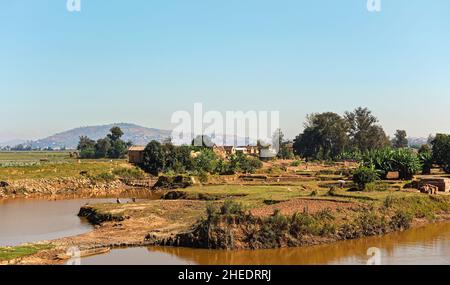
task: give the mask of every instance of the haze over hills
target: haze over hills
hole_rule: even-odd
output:
[[[172,131],[163,129],[149,128],[130,123],[118,123],[114,124],[81,127],[62,132],[45,138],[34,141],[18,140],[12,140],[4,142],[0,142],[0,147],[10,146],[12,147],[20,144],[29,145],[34,149],[38,148],[43,149],[50,147],[56,149],[64,147],[68,149],[76,149],[80,136],[86,136],[94,140],[97,140],[105,137],[113,126],[117,126],[121,128],[124,133],[123,140],[130,141],[135,145],[145,145],[153,140],[162,141],[172,136]],[[235,138],[234,136],[226,135],[217,135],[212,137],[212,141],[218,145],[239,145],[256,144],[256,139],[247,139],[240,137]],[[410,137],[408,140],[410,146],[419,146],[427,143],[428,138]],[[176,138],[172,139],[174,144],[189,144],[193,138],[191,136],[181,140]]]
[[[125,141],[130,141],[135,145],[145,145],[153,140],[162,141],[172,136],[172,132],[173,131],[153,128],[149,128],[129,123],[116,123],[118,124],[113,124],[94,126],[81,127],[62,132],[45,138],[34,141],[17,140],[0,143],[0,147],[8,146],[12,147],[21,144],[26,146],[30,146],[34,149],[42,149],[49,148],[58,149],[64,147],[68,149],[76,149],[80,136],[86,136],[94,140],[97,140],[106,136],[112,127],[116,126],[120,127],[124,134],[122,138]],[[247,139],[240,137],[235,138],[234,136],[214,135],[216,136],[211,136],[213,142],[219,145],[227,144],[228,145],[235,145],[256,144],[256,140]],[[178,145],[185,144],[190,144],[193,138],[189,135],[183,139],[177,138],[173,138],[173,143]]]
[[[161,141],[171,136],[171,131],[144,127],[135,124],[125,123],[120,123],[116,124],[112,124],[97,126],[92,126],[82,127],[59,133],[49,137],[32,142],[32,148],[48,148],[46,147],[58,148],[65,147],[71,149],[77,148],[80,136],[86,136],[94,140],[97,140],[105,137],[113,126],[117,126],[121,128],[124,133],[123,140],[132,142],[137,145],[144,145],[153,140],[157,140]]]

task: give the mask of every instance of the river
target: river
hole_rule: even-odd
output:
[[[25,243],[49,240],[82,234],[90,231],[94,228],[83,218],[79,218],[77,215],[81,206],[88,204],[116,202],[116,199],[108,198],[101,199],[95,198],[89,199],[48,200],[42,199],[14,199],[0,200],[0,246],[15,246]],[[127,199],[122,199],[124,203]]]
[[[450,222],[433,224],[379,237],[372,237],[323,245],[306,247],[248,251],[232,251],[163,247],[113,249],[110,253],[82,258],[81,263],[87,265],[111,264],[158,265],[192,264],[211,265],[247,265],[251,264],[260,265],[266,264],[279,265],[342,264],[366,264],[368,260],[367,249],[372,248],[377,248],[377,260],[382,264],[450,264]],[[8,245],[12,246],[21,244],[25,242],[33,242],[53,239],[85,233],[94,229],[84,219],[80,219],[77,215],[79,208],[87,203],[115,202],[115,199],[81,199],[50,201],[45,200],[16,199],[0,201],[0,246]]]
[[[185,264],[214,265],[320,265],[326,264],[345,265],[366,265],[370,257],[366,254],[369,248],[378,248],[379,264],[388,265],[420,265],[425,264],[450,265],[450,223],[437,223],[401,232],[378,237],[372,237],[323,245],[294,248],[273,249],[269,250],[241,251],[208,250],[200,249],[160,247],[117,249],[108,254],[88,257],[81,260],[81,264],[92,265],[99,264],[112,265],[116,264],[157,265]]]

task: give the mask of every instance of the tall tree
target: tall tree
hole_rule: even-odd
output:
[[[106,157],[111,147],[111,140],[108,138],[102,138],[104,139],[99,139],[95,145],[95,157],[98,158],[102,158]]]
[[[349,126],[349,134],[353,148],[363,151],[378,149],[386,147],[390,145],[389,139],[380,125],[377,125],[378,121],[377,119],[368,108],[359,107],[352,112],[345,112],[345,118]]]
[[[78,150],[80,151],[80,158],[94,158],[95,156],[95,146],[96,142],[95,141],[90,139],[86,136],[81,136],[78,144],[77,149]]]
[[[326,113],[312,114],[308,116],[304,132],[297,137],[294,142],[294,149],[297,154],[307,158],[328,159],[334,158],[343,151],[345,150],[349,142],[347,134],[348,130],[348,125],[345,119],[335,113],[327,112]]]
[[[164,170],[165,164],[165,159],[166,161],[164,149],[161,143],[157,141],[151,141],[144,150],[143,160],[142,167],[145,171],[157,176],[159,172]]]
[[[395,148],[404,148],[408,147],[408,143],[407,134],[405,130],[397,130],[392,141],[392,146]]]
[[[124,134],[120,127],[115,126],[110,129],[110,134],[107,135],[108,138],[112,140],[110,141],[116,141],[120,139]]]
[[[211,148],[215,145],[214,144],[210,137],[206,135],[198,135],[192,140],[191,145],[193,146],[200,147]]]
[[[447,173],[450,173],[450,135],[446,134],[437,134],[431,143],[432,147],[432,155],[433,161],[437,164],[441,165]]]

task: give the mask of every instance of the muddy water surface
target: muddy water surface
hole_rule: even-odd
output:
[[[413,229],[380,237],[365,238],[357,240],[340,242],[332,244],[299,248],[291,248],[267,250],[245,251],[231,251],[162,247],[122,249],[114,250],[108,254],[89,257],[82,259],[82,264],[148,264],[152,265],[159,264],[165,265],[176,264],[227,265],[261,265],[265,264],[280,265],[344,264],[365,265],[368,260],[367,249],[374,247],[379,248],[380,260],[381,264],[392,265],[397,264],[401,265],[408,264],[445,264],[450,265],[450,223],[439,223]]]
[[[91,198],[89,199],[76,199],[58,200],[36,199],[20,199],[0,200],[0,246],[16,246],[24,243],[48,240],[77,235],[91,231],[94,228],[83,218],[79,218],[77,215],[81,206],[88,204],[105,203],[116,203],[116,198]],[[157,199],[159,196],[146,195],[146,199]],[[121,202],[127,203],[131,200],[126,198],[121,198]]]

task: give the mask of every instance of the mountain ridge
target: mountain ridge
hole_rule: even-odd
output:
[[[60,148],[64,147],[70,149],[74,149],[78,146],[79,137],[86,136],[94,140],[97,140],[106,136],[112,127],[116,126],[121,128],[124,133],[123,140],[130,141],[134,144],[139,145],[144,145],[153,140],[161,141],[169,137],[173,133],[169,130],[145,127],[131,123],[114,123],[110,124],[79,127],[58,133],[48,137],[34,141],[31,144],[33,148]]]

